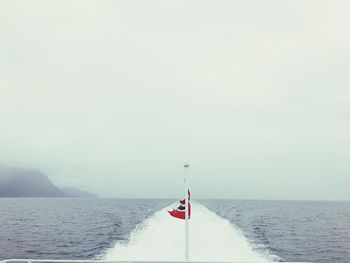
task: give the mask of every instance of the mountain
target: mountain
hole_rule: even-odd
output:
[[[46,175],[39,171],[34,169],[28,170],[19,168],[5,167],[0,167],[0,197],[66,197],[67,195],[60,189],[51,182]]]
[[[67,187],[61,189],[54,185],[45,174],[38,170],[32,169],[24,169],[13,167],[0,167],[0,198],[3,197],[83,197],[96,198],[97,196],[92,193],[86,191],[82,191],[72,187]]]
[[[65,187],[60,189],[64,192],[63,193],[70,197],[74,197],[91,198],[98,198],[96,197],[98,196],[93,193],[87,191],[81,190],[71,187]]]

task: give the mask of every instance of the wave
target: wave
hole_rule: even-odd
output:
[[[209,210],[204,206],[196,202],[192,202],[192,216],[190,220],[190,260],[195,261],[235,261],[266,262],[271,261],[271,257],[267,254],[255,251],[248,241],[232,223]],[[170,217],[167,211],[173,208],[175,204],[157,212],[135,228],[131,234],[128,242],[117,242],[113,248],[105,252],[104,257],[105,260],[119,260],[130,261],[134,260],[143,261],[184,261],[184,221]]]

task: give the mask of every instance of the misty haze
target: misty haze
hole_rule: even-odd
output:
[[[215,4],[208,2],[138,2],[137,7],[126,1],[118,2],[106,1],[99,4],[95,2],[73,1],[66,5],[58,1],[32,1],[28,2],[4,1],[1,5],[0,41],[1,45],[0,111],[1,127],[1,164],[8,166],[43,170],[57,186],[76,186],[106,197],[176,197],[182,182],[182,163],[192,163],[191,184],[196,190],[196,196],[203,198],[350,200],[350,169],[348,163],[350,144],[349,73],[349,21],[346,15],[350,4],[341,1],[331,6],[325,2],[297,1],[284,4],[277,1],[223,2]]]

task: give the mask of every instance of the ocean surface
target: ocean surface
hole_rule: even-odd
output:
[[[166,211],[176,205],[175,200],[165,200],[83,199],[1,198],[0,203],[0,259],[16,258],[53,259],[95,259],[118,260],[183,260],[184,232],[183,221],[171,218]],[[202,200],[192,201],[192,216],[190,222],[190,256],[192,260],[208,261],[212,260],[231,261],[254,261],[258,262],[277,261],[342,262],[350,262],[350,202],[281,201]]]

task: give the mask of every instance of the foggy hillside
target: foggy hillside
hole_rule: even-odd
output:
[[[82,191],[71,187],[63,188],[61,189],[52,183],[46,175],[40,171],[35,169],[26,169],[11,167],[0,167],[0,197],[97,197],[94,194],[86,191]]]

